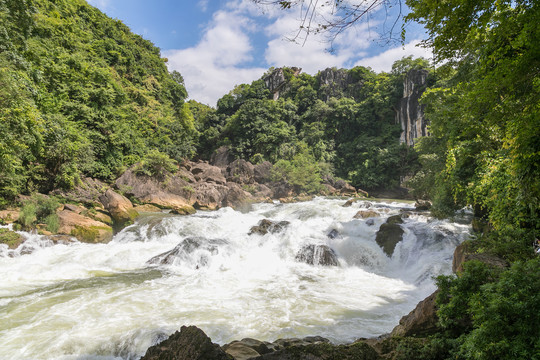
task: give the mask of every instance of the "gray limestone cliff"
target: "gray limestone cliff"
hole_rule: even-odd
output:
[[[288,78],[286,73],[288,70],[292,72],[292,76],[298,76],[302,70],[302,68],[292,67],[290,68],[277,68],[273,70],[270,74],[266,75],[263,79],[267,88],[268,88],[273,95],[273,100],[278,100],[282,93],[286,92],[287,88],[290,78]]]
[[[424,106],[419,104],[419,99],[427,87],[428,71],[421,69],[413,69],[408,72],[404,82],[404,88],[403,97],[397,110],[396,117],[396,122],[401,125],[402,131],[400,142],[412,146],[418,138],[428,135],[427,126],[427,121],[424,115]]]

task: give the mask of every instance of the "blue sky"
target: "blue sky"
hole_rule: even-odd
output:
[[[161,49],[163,57],[168,58],[169,69],[178,71],[183,75],[190,98],[214,106],[219,98],[239,84],[248,83],[261,77],[269,67],[292,66],[300,67],[310,75],[328,67],[349,68],[359,65],[368,66],[377,71],[389,71],[393,62],[407,55],[430,57],[431,51],[416,46],[425,35],[419,26],[408,27],[405,45],[393,43],[387,44],[379,40],[378,33],[384,25],[384,8],[374,14],[370,20],[346,31],[334,41],[332,53],[328,51],[329,43],[321,36],[309,36],[305,44],[301,45],[287,40],[298,30],[299,8],[284,11],[274,7],[261,7],[248,0],[195,0],[189,1],[165,0],[87,0],[111,17],[120,19],[136,33],[151,41]],[[325,9],[321,8],[321,14],[328,16]]]

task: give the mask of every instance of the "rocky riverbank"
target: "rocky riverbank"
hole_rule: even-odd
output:
[[[54,211],[58,218],[58,225],[54,230],[42,223],[28,224],[28,218],[20,219],[20,208],[16,208],[0,211],[0,224],[16,223],[16,228],[34,229],[56,241],[58,236],[73,236],[79,241],[91,243],[101,243],[110,241],[115,233],[133,222],[140,213],[163,211],[184,215],[192,214],[197,210],[215,210],[225,206],[240,209],[248,209],[252,203],[278,200],[284,203],[309,200],[314,196],[306,194],[283,180],[272,180],[272,163],[266,162],[255,165],[240,159],[234,160],[225,147],[219,149],[209,162],[203,161],[182,163],[174,173],[168,173],[161,177],[149,176],[137,171],[139,164],[134,165],[120,176],[113,184],[106,184],[98,180],[89,178],[82,179],[81,183],[70,191],[56,190],[47,195],[35,195],[39,200],[51,196],[60,199],[58,208]],[[326,177],[321,195],[356,197],[366,197],[367,193],[353,187],[343,180]],[[4,234],[7,243],[12,249],[20,243]],[[30,197],[20,196],[19,201],[23,206],[30,201]]]

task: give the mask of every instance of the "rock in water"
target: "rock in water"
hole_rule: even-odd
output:
[[[231,356],[227,354],[216,344],[212,343],[210,338],[200,329],[194,326],[182,326],[181,330],[174,333],[166,340],[149,348],[141,360],[163,360],[168,359],[173,360],[234,360]]]
[[[381,225],[376,235],[376,240],[377,244],[381,247],[386,254],[391,257],[393,253],[398,242],[402,241],[404,231],[399,224],[403,223],[403,221],[399,215],[389,217],[386,223]]]
[[[327,234],[328,238],[333,239],[337,238],[339,235],[339,234],[338,230],[334,229],[333,229]]]
[[[272,221],[267,219],[263,219],[256,225],[258,226],[253,226],[250,230],[249,235],[256,234],[264,235],[268,233],[276,233],[281,231],[291,223],[287,221],[278,221],[280,222]]]
[[[172,264],[176,262],[195,262],[195,267],[204,266],[208,265],[209,257],[217,254],[219,246],[227,243],[223,240],[217,239],[208,239],[200,237],[190,237],[185,239],[173,249],[153,257],[146,262],[149,264],[163,265]],[[199,251],[198,257],[194,258],[193,252]]]
[[[296,260],[302,262],[312,265],[334,266],[338,266],[339,262],[336,253],[331,248],[326,245],[317,245],[311,244],[305,246],[298,252],[296,256]]]
[[[117,231],[121,230],[124,227],[132,223],[133,221],[138,215],[137,211],[135,211],[131,202],[131,201],[124,196],[117,193],[110,189],[108,189],[104,194],[99,197],[99,199],[107,211],[109,211],[114,222],[114,226]]]

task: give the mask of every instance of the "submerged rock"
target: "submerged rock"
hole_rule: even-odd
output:
[[[327,234],[328,238],[333,239],[337,238],[339,235],[339,234],[338,230],[334,229],[333,229]]]
[[[333,249],[326,245],[318,245],[310,244],[301,248],[297,254],[295,258],[297,261],[306,263],[311,265],[334,266],[338,266],[339,262],[336,254]]]
[[[174,333],[166,340],[149,348],[141,360],[163,360],[167,359],[182,360],[233,360],[233,357],[227,354],[216,344],[212,343],[211,339],[201,330],[194,326],[182,326],[181,330]]]
[[[172,264],[178,261],[190,262],[194,262],[196,268],[208,265],[209,257],[218,254],[219,250],[219,246],[227,243],[223,240],[217,239],[208,239],[201,237],[188,237],[171,250],[153,257],[147,261],[148,264],[163,265]],[[192,254],[196,251],[202,251],[195,259]]]
[[[256,225],[258,226],[253,226],[250,230],[249,235],[256,234],[264,235],[268,233],[275,233],[280,232],[291,223],[287,221],[274,221],[267,219],[263,219]]]

